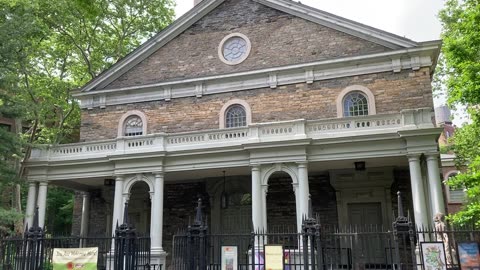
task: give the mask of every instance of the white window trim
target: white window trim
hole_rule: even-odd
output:
[[[452,176],[460,173],[460,171],[455,170],[453,171],[449,171],[446,175],[444,179],[445,183],[445,187],[447,198],[448,203],[458,204],[462,203],[466,202],[464,201],[452,200],[451,198],[451,194],[450,192],[452,191],[451,187],[445,182]],[[465,190],[464,192],[464,196],[466,196],[465,194]]]
[[[147,119],[144,113],[140,111],[136,110],[132,110],[125,113],[120,119],[118,125],[118,137],[122,137],[126,136],[124,134],[125,121],[131,116],[137,116],[141,118],[143,127],[142,133],[145,135],[147,134]]]
[[[220,43],[218,49],[218,56],[220,60],[224,63],[228,65],[236,65],[241,63],[246,60],[249,56],[251,51],[251,43],[249,39],[246,35],[239,33],[233,33],[224,37]],[[241,58],[235,61],[228,61],[228,60],[224,58],[223,51],[223,47],[226,41],[233,37],[239,37],[245,40],[247,45],[247,47],[245,55]]]
[[[336,100],[337,113],[337,117],[339,118],[343,118],[344,116],[344,108],[343,103],[345,96],[352,92],[356,91],[361,92],[366,95],[368,103],[368,115],[375,115],[376,111],[375,98],[372,92],[366,87],[359,85],[353,85],[347,87],[341,91]]]
[[[250,106],[246,101],[238,99],[233,99],[224,104],[219,113],[219,128],[222,129],[226,128],[225,125],[226,115],[225,115],[228,108],[229,108],[233,105],[240,105],[245,109],[246,117],[246,123],[248,127],[252,122],[252,115]]]

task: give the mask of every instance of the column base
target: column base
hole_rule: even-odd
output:
[[[165,270],[166,268],[166,257],[168,254],[163,249],[157,250],[153,250],[152,248],[150,256],[150,264],[151,268],[149,269],[161,270]]]

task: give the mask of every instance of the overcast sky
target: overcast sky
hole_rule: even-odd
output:
[[[301,0],[302,3],[343,17],[399,35],[404,36],[415,41],[421,41],[439,39],[441,26],[437,16],[438,12],[443,6],[445,0]],[[177,5],[176,9],[177,18],[193,7],[193,0],[176,0]]]

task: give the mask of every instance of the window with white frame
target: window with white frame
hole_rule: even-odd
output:
[[[125,120],[124,129],[124,136],[136,136],[143,135],[143,122],[141,118],[137,115],[131,115]]]
[[[225,127],[227,128],[231,128],[242,127],[247,126],[247,116],[245,108],[241,105],[237,104],[234,104],[227,109],[225,113]]]
[[[449,186],[448,187],[449,191],[448,195],[448,201],[452,203],[462,203],[464,202],[466,197],[465,190],[463,187],[457,188],[453,188]],[[449,179],[458,175],[458,172],[453,172],[455,173],[450,173],[447,178],[448,179]]]
[[[367,87],[360,85],[352,85],[345,88],[341,91],[337,97],[336,101],[337,113],[337,117],[341,118],[346,117],[359,116],[376,115],[375,98],[373,93]]]
[[[362,92],[358,91],[353,91],[348,94],[344,97],[343,104],[343,116],[345,117],[358,116],[364,116],[369,114],[368,105],[368,100],[366,96]]]

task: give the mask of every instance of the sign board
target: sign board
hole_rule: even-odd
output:
[[[222,246],[221,249],[221,270],[237,270],[238,268],[238,247],[236,246]]]
[[[284,255],[283,246],[279,245],[266,245],[264,246],[265,254],[265,270],[283,270],[284,268]]]
[[[53,252],[52,262],[53,264],[53,270],[97,270],[98,250],[98,246],[93,248],[75,248],[73,249],[55,248]]]
[[[462,270],[480,270],[480,256],[479,247],[478,243],[474,242],[464,242],[462,243],[458,243],[457,247],[459,260],[460,265]]]
[[[421,247],[423,262],[425,269],[447,270],[447,268],[445,251],[443,242],[422,242]]]

